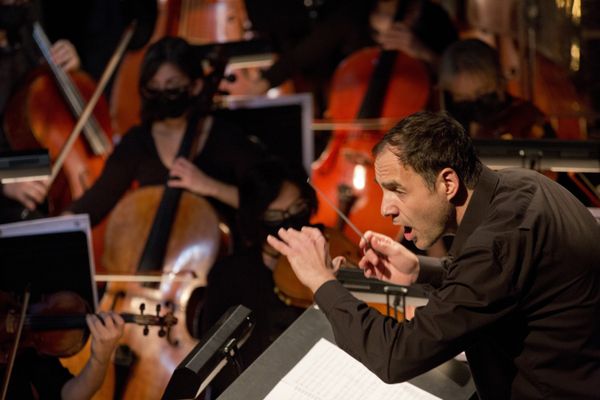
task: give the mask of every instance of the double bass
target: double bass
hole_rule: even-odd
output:
[[[312,165],[312,181],[328,198],[333,200],[360,230],[372,229],[393,237],[397,234],[397,229],[380,215],[381,192],[374,182],[373,158],[370,151],[391,125],[399,119],[424,108],[430,96],[430,80],[428,70],[423,62],[396,50],[382,50],[378,48],[366,48],[352,54],[338,66],[332,80],[328,114],[336,121],[354,121],[350,129],[339,129],[333,132],[332,137],[323,153]],[[351,233],[330,207],[320,207],[313,220],[342,229],[352,238]],[[407,3],[403,1],[396,12],[395,21],[402,20],[406,12]],[[361,129],[361,121],[377,125],[370,129]],[[323,203],[323,196],[319,193],[319,203]]]

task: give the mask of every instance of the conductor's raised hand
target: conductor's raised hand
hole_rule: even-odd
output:
[[[363,251],[363,256],[359,262],[359,267],[363,270],[366,277],[372,277],[395,284],[408,286],[416,281],[419,273],[419,262],[417,256],[401,244],[384,235],[367,230],[360,242],[360,246]]]
[[[288,229],[281,228],[278,232],[279,239],[269,234],[267,238],[268,243],[279,252],[288,258],[288,260],[298,279],[314,293],[323,283],[335,279],[333,268],[328,253],[327,242],[325,238],[317,228],[308,227],[304,227],[299,231],[292,228]]]

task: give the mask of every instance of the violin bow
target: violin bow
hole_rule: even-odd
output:
[[[53,165],[51,175],[49,179],[49,186],[55,180],[68,154],[81,132],[87,121],[91,115],[107,84],[127,48],[135,30],[136,25],[136,21],[133,21],[124,32],[116,49],[104,70],[100,80],[95,90],[79,117],[75,125],[56,160]]]
[[[10,353],[6,369],[3,383],[1,400],[5,400],[7,393],[11,375],[14,364],[16,357],[23,328],[26,314],[29,303],[30,295],[30,291],[28,286],[25,290],[24,296],[19,322],[15,336],[13,346]]]

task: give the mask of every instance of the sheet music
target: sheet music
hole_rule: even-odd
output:
[[[359,362],[351,356],[332,343],[322,338],[313,347],[273,389],[265,398],[265,400],[278,400],[282,399],[295,400],[393,400],[397,399],[408,400],[431,400],[439,398],[407,382],[396,384],[386,384]]]

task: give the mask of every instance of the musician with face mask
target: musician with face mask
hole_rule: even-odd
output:
[[[496,50],[482,41],[475,39],[467,39],[453,43],[443,54],[439,68],[439,85],[442,92],[442,105],[455,119],[459,121],[472,137],[501,139],[524,138],[536,139],[541,138],[554,137],[555,133],[544,114],[530,102],[512,96],[507,92],[505,80]]]
[[[275,295],[273,272],[279,261],[281,255],[266,242],[267,235],[277,233],[280,228],[292,228],[296,229],[309,224],[310,217],[316,210],[317,201],[315,193],[306,180],[307,176],[301,166],[290,166],[277,159],[269,159],[257,165],[246,174],[240,185],[240,210],[238,216],[239,225],[244,239],[244,248],[217,262],[210,271],[201,321],[200,333],[208,331],[228,308],[235,305],[242,304],[253,311],[256,323],[254,330],[245,344],[240,349],[239,355],[244,367],[249,366],[305,309],[287,305]],[[230,364],[216,377],[211,386],[211,398],[216,398],[236,377],[235,369]]]
[[[72,213],[89,213],[92,224],[96,224],[103,219],[135,181],[139,186],[158,185],[168,182],[168,186],[184,189],[207,198],[226,221],[232,224],[238,207],[238,181],[249,166],[262,158],[262,149],[248,140],[237,126],[217,117],[209,116],[199,122],[198,151],[190,160],[176,155],[187,127],[193,103],[203,88],[203,71],[200,60],[185,39],[174,37],[165,37],[152,45],[145,54],[140,73],[139,90],[142,98],[141,115],[142,122],[124,135],[107,161],[101,176],[89,190],[69,208]]]

